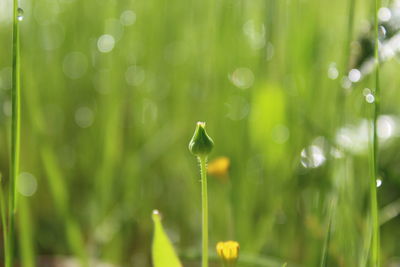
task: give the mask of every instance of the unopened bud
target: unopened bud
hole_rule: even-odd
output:
[[[239,249],[240,247],[238,242],[234,241],[227,241],[225,242],[218,242],[216,247],[217,253],[220,257],[225,263],[234,263],[237,259],[239,256]]]
[[[213,140],[209,137],[205,129],[205,122],[198,122],[193,136],[189,144],[189,149],[192,154],[199,157],[205,157],[212,151],[214,144]]]

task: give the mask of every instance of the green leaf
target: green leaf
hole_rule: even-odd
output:
[[[154,209],[152,217],[154,224],[154,234],[152,248],[152,253],[153,267],[182,267],[182,265],[174,250],[174,249],[170,241],[163,228],[161,221],[161,217],[158,211]]]

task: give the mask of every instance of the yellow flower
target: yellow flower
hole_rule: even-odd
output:
[[[237,259],[239,255],[239,243],[235,241],[228,241],[224,242],[218,242],[216,246],[217,253],[223,260],[223,261],[228,263],[235,262]]]
[[[228,172],[230,165],[230,159],[227,157],[218,157],[209,163],[207,169],[208,174],[211,175],[215,176],[219,178],[223,178],[223,179],[228,177]]]

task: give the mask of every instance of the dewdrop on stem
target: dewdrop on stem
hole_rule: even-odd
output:
[[[17,19],[18,21],[22,21],[24,17],[24,10],[22,8],[18,8],[17,11]]]

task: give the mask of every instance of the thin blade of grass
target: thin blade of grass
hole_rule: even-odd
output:
[[[17,0],[13,0],[13,15],[12,56],[12,88],[11,92],[12,104],[11,133],[11,147],[10,174],[8,198],[9,198],[8,207],[8,234],[7,243],[8,241],[5,265],[7,267],[12,267],[13,265],[15,231],[15,222],[16,204],[17,196],[16,192],[17,184],[17,179],[19,171],[20,134],[20,47],[19,24],[18,15],[19,9]]]
[[[376,184],[378,177],[378,153],[379,145],[377,124],[380,111],[380,92],[379,73],[380,69],[379,58],[379,52],[378,11],[380,4],[380,0],[375,0],[374,19],[375,44],[374,51],[374,58],[376,66],[375,73],[375,88],[374,92],[375,96],[374,108],[373,121],[373,142],[371,159],[372,161],[372,173],[370,183],[370,205],[371,211],[373,232],[372,235],[371,262],[372,266],[380,267],[380,257],[379,253],[380,249],[379,225],[378,204]]]

